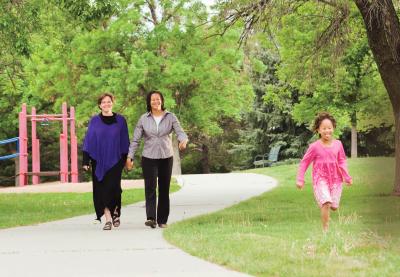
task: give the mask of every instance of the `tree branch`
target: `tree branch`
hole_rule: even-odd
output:
[[[156,25],[158,25],[158,19],[156,13],[156,6],[154,2],[154,0],[146,0],[146,2],[148,5],[152,18],[153,23]]]

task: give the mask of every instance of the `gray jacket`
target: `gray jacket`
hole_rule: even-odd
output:
[[[151,113],[149,112],[142,115],[139,120],[135,128],[133,137],[130,144],[128,155],[129,158],[133,159],[142,137],[144,138],[144,148],[142,154],[143,157],[154,159],[165,159],[173,156],[172,142],[171,135],[172,131],[175,131],[178,141],[181,142],[187,139],[187,136],[181,127],[177,117],[171,112],[166,111],[160,122],[157,131],[157,125]]]

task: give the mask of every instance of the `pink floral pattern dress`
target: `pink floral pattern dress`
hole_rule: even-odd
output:
[[[346,158],[342,143],[338,140],[333,140],[330,146],[323,145],[321,141],[317,140],[316,142],[312,143],[309,147],[300,163],[300,164],[297,176],[297,182],[304,185],[304,175],[310,164],[313,163],[312,171],[312,175],[314,195],[319,207],[328,202],[331,202],[333,208],[338,208],[342,191],[342,184],[344,180],[348,184],[352,179],[348,172]]]

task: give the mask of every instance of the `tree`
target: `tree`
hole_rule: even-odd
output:
[[[400,197],[400,80],[398,76],[400,76],[400,24],[399,19],[392,1],[388,0],[376,1],[354,0],[364,20],[368,37],[369,44],[388,94],[392,105],[395,123],[395,149],[396,153],[394,189],[394,194]]]
[[[28,4],[23,1],[10,1],[0,0],[0,99],[2,100],[0,104],[0,114],[3,116],[0,124],[0,140],[18,136],[18,115],[21,101],[24,97],[23,93],[26,86],[23,71],[23,62],[31,53],[30,37],[32,32],[39,28],[38,23],[38,16],[39,6],[36,1],[30,1]],[[0,176],[14,176],[14,166],[11,159],[6,161],[1,161],[0,172]],[[2,145],[0,152],[4,151],[4,155],[16,151],[15,144]],[[13,184],[12,177],[7,180]],[[19,159],[14,159],[16,163]]]
[[[366,34],[367,34],[369,46],[372,52],[381,77],[392,105],[395,125],[395,165],[394,194],[400,196],[400,80],[398,77],[400,73],[400,25],[399,20],[394,3],[390,0],[354,0],[353,2],[357,7],[364,21]],[[221,13],[227,24],[227,29],[241,19],[244,23],[245,30],[242,34],[242,39],[249,35],[253,30],[261,25],[268,31],[267,25],[286,14],[295,13],[297,9],[306,3],[311,1],[307,0],[292,2],[287,2],[269,0],[255,1],[233,1],[229,4],[225,1],[219,1],[219,7],[224,11]],[[349,13],[351,2],[340,0],[316,0],[324,9],[334,10],[334,16],[326,18],[321,17],[321,21],[327,20],[327,26],[320,36],[316,44],[316,49],[322,48],[331,42],[340,44],[346,41],[345,32],[350,13]]]
[[[341,128],[345,127],[351,129],[351,157],[357,157],[357,143],[358,123],[363,115],[371,118],[380,116],[382,111],[366,109],[370,104],[375,104],[374,99],[371,95],[379,95],[383,101],[378,104],[381,109],[391,110],[387,95],[379,94],[379,90],[371,92],[370,88],[363,84],[368,83],[371,87],[374,75],[378,72],[369,49],[366,36],[362,29],[362,19],[355,6],[349,11],[352,15],[349,24],[352,28],[346,31],[347,41],[339,49],[333,43],[318,50],[318,54],[314,54],[315,44],[321,32],[327,28],[320,20],[321,16],[333,16],[332,12],[321,8],[318,4],[309,2],[298,8],[295,14],[290,14],[283,17],[280,29],[276,31],[280,51],[282,55],[282,64],[278,70],[278,74],[282,80],[287,82],[299,89],[301,102],[294,106],[293,114],[298,121],[305,123],[311,122],[317,111],[326,110],[333,112],[336,118],[339,119]],[[375,127],[379,127],[382,122],[376,122]],[[332,56],[335,51],[340,52]],[[278,89],[277,93],[282,93]],[[286,94],[280,97],[286,97]]]
[[[116,110],[122,111],[127,116],[129,126],[134,126],[138,118],[145,110],[145,92],[155,89],[161,90],[166,97],[166,107],[177,114],[189,135],[193,149],[200,149],[204,162],[208,159],[207,149],[212,137],[223,133],[222,125],[224,116],[239,121],[241,112],[252,99],[252,91],[248,79],[243,70],[243,54],[241,49],[235,49],[237,36],[241,33],[233,29],[223,38],[211,37],[207,39],[210,32],[207,26],[198,26],[208,16],[204,5],[195,1],[143,1],[131,5],[126,1],[119,1],[119,5],[112,16],[108,13],[94,21],[76,15],[75,11],[82,11],[69,6],[52,7],[42,18],[46,29],[44,33],[53,35],[38,35],[34,38],[35,50],[26,66],[27,77],[32,93],[32,97],[39,100],[48,99],[57,107],[60,102],[67,100],[77,108],[78,127],[84,127],[88,119],[97,109],[94,104],[100,91],[111,91],[116,95],[117,103]],[[78,128],[78,135],[81,139],[86,128]],[[91,10],[90,6],[84,5],[85,9]],[[205,171],[208,166],[205,162]]]
[[[307,146],[307,142],[312,133],[308,130],[304,124],[296,124],[292,117],[291,112],[294,105],[298,103],[298,91],[290,85],[279,80],[277,72],[280,62],[279,54],[267,49],[258,40],[258,44],[246,45],[247,53],[251,61],[250,74],[255,95],[253,107],[244,117],[245,125],[241,133],[240,141],[234,144],[233,152],[242,156],[242,162],[241,166],[245,167],[253,166],[252,162],[255,155],[267,153],[274,145],[280,145],[281,147],[279,154],[279,159],[295,158],[300,157]],[[278,90],[282,93],[275,93],[270,90]],[[281,96],[283,92],[285,96]]]

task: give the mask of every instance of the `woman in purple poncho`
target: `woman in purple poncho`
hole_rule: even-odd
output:
[[[106,222],[102,230],[111,230],[112,226],[117,227],[120,225],[121,204],[121,177],[123,168],[126,160],[129,147],[129,138],[127,124],[125,118],[121,115],[112,112],[114,97],[111,93],[104,93],[98,99],[98,103],[101,113],[92,117],[89,123],[88,129],[83,144],[83,170],[88,171],[90,163],[92,167],[93,197],[97,220],[101,221],[101,218],[104,214]]]

